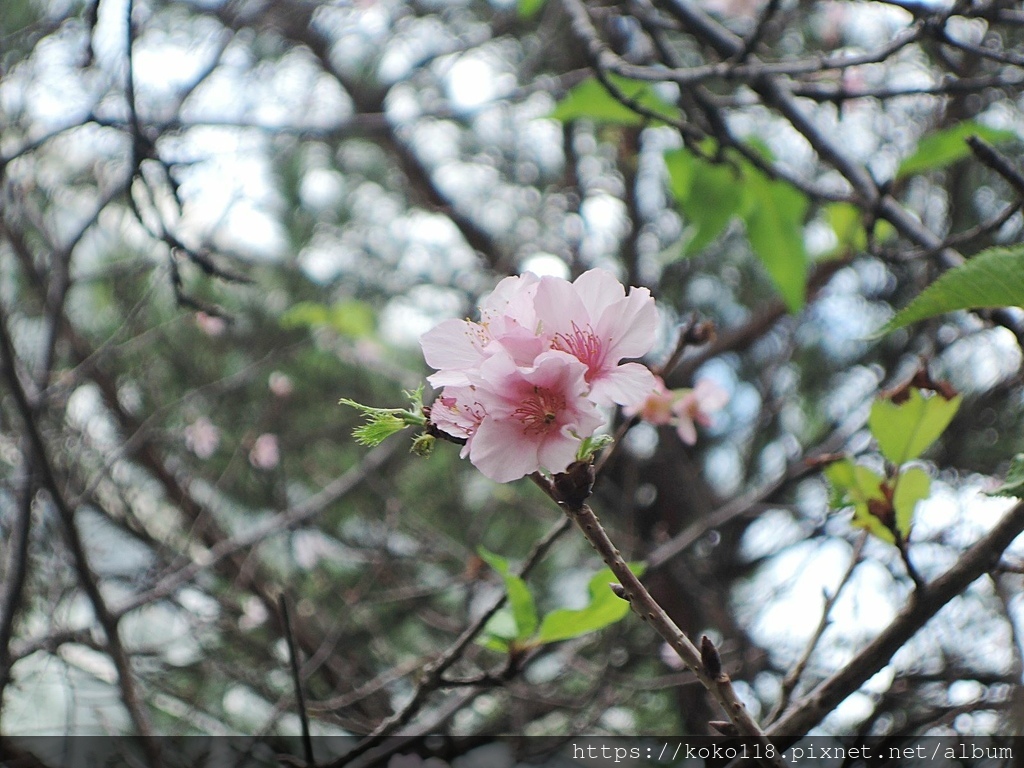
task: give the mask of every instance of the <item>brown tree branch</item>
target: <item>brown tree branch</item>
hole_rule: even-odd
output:
[[[913,597],[888,627],[864,648],[844,667],[796,702],[767,732],[782,750],[800,739],[826,715],[884,666],[901,647],[939,611],[973,582],[996,566],[1003,552],[1024,530],[1024,502],[1020,502],[1010,509],[993,529],[966,551],[952,567],[941,576],[913,593]]]

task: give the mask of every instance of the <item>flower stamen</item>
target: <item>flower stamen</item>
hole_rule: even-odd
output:
[[[593,374],[599,370],[603,361],[604,353],[603,345],[589,324],[582,328],[574,321],[571,333],[559,333],[554,336],[551,345],[552,349],[569,353],[589,367],[585,379],[590,382]]]
[[[549,431],[557,420],[558,414],[566,408],[566,402],[564,396],[546,389],[539,388],[535,386],[533,395],[522,402],[520,406],[511,413],[522,425],[524,434],[533,435],[541,434]]]

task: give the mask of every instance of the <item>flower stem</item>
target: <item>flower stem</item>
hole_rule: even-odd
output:
[[[674,649],[685,664],[719,703],[730,720],[736,727],[740,735],[762,746],[761,755],[775,755],[764,758],[762,762],[774,768],[782,768],[786,765],[759,725],[753,718],[736,693],[729,675],[720,668],[711,670],[704,660],[710,655],[717,657],[717,650],[712,654],[708,648],[703,655],[685,635],[630,569],[591,508],[585,503],[571,506],[563,502],[559,505],[580,530],[619,580],[625,597],[642,620],[650,624],[661,637]],[[536,473],[531,479],[551,497],[553,489],[551,482]]]

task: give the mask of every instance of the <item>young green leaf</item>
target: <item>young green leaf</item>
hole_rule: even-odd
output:
[[[832,463],[823,471],[826,477],[839,494],[839,498],[842,504],[863,504],[872,499],[884,499],[881,489],[883,479],[879,474],[868,468],[857,464],[847,458]]]
[[[647,118],[630,109],[613,96],[597,78],[591,78],[573,87],[555,107],[549,117],[565,122],[576,119],[588,119],[598,123],[628,126],[638,126],[647,122]],[[632,80],[615,75],[608,75],[609,79],[625,96],[657,114],[673,120],[679,117],[679,110],[658,96],[650,82]]]
[[[529,19],[536,15],[541,10],[545,4],[547,0],[518,0],[517,5],[517,12],[520,18],[525,19]]]
[[[987,495],[994,496],[1024,498],[1024,453],[1019,453],[1012,460],[1003,483],[992,491],[987,492]]]
[[[1014,140],[1018,135],[1012,131],[991,128],[972,121],[965,121],[948,128],[929,135],[921,140],[915,152],[901,163],[897,172],[897,178],[903,178],[909,175],[947,166],[972,154],[965,140],[972,135],[976,135],[991,144],[999,144]]]
[[[367,420],[367,423],[354,429],[352,434],[358,443],[369,446],[379,445],[385,439],[409,426],[423,426],[427,423],[422,413],[422,402],[413,401],[413,406],[417,410],[389,409],[376,408],[364,405],[350,399],[342,398],[339,403],[359,410]],[[413,397],[417,393],[405,393]]]
[[[751,246],[771,277],[790,311],[796,313],[803,307],[806,295],[807,261],[803,236],[803,224],[808,205],[807,197],[784,182],[770,180],[759,173],[745,173],[747,201],[744,217]]]
[[[685,243],[681,256],[689,256],[702,250],[717,238],[733,218],[739,214],[744,198],[745,181],[742,174],[729,164],[714,164],[696,158],[687,150],[674,150],[664,154],[671,189],[686,222]]]
[[[868,421],[869,428],[878,443],[880,450],[887,460],[898,465],[919,457],[944,431],[958,410],[962,397],[958,395],[950,400],[937,394],[926,399],[919,388],[912,387],[907,390],[908,397],[898,404],[889,399],[879,398],[873,403]]]
[[[357,443],[366,446],[375,447],[392,435],[405,429],[408,425],[400,418],[391,414],[383,414],[373,418],[365,424],[355,428],[352,434]]]
[[[357,300],[349,300],[336,303],[330,306],[313,302],[300,302],[283,314],[280,321],[282,328],[289,329],[303,327],[311,327],[329,326],[340,335],[352,338],[360,338],[372,335],[375,328],[376,318],[372,307],[367,303]]]
[[[887,509],[888,505],[882,487],[885,478],[869,468],[855,464],[851,459],[843,459],[829,465],[823,472],[834,490],[833,502],[838,506],[854,506],[854,513],[851,522],[855,526],[869,530],[875,536],[889,543],[895,543],[895,538],[887,526],[873,510]]]
[[[500,556],[480,546],[477,551],[483,560],[502,576],[505,586],[512,614],[516,627],[516,633],[512,640],[523,640],[530,637],[537,628],[538,620],[535,603],[523,579],[510,572],[508,561]]]
[[[882,540],[890,544],[895,544],[895,537],[892,531],[880,517],[871,508],[872,505],[863,504],[865,505],[857,504],[854,509],[854,514],[851,520],[851,524],[859,528],[867,530],[873,535]]]
[[[609,587],[610,583],[618,581],[609,568],[604,568],[591,579],[588,586],[590,600],[587,606],[581,609],[558,609],[546,615],[541,623],[536,639],[537,643],[544,644],[573,638],[597,631],[619,621],[628,614],[630,607],[628,602],[616,596]],[[631,570],[640,577],[643,573],[645,567],[642,563],[630,564]]]
[[[493,615],[484,627],[477,642],[491,650],[501,653],[506,653],[518,635],[517,625],[510,609],[505,607]]]
[[[993,248],[975,255],[959,267],[949,270],[939,277],[883,327],[878,335],[882,335],[920,320],[955,310],[978,308],[993,308],[1011,306],[1024,306],[1024,244],[1008,248]]]
[[[895,490],[893,496],[893,505],[895,512],[895,525],[901,536],[905,541],[909,536],[913,521],[913,516],[917,503],[930,495],[930,478],[925,470],[919,467],[910,467],[902,470],[895,480]]]
[[[827,257],[844,256],[851,252],[862,252],[868,247],[868,236],[864,225],[862,212],[858,207],[848,203],[832,203],[824,207],[825,219],[835,234],[838,242],[837,247]],[[873,237],[876,241],[883,242],[892,238],[896,232],[889,222],[880,219],[874,223]]]
[[[499,654],[507,654],[511,646],[511,641],[493,634],[487,633],[481,635],[477,642],[480,645]]]

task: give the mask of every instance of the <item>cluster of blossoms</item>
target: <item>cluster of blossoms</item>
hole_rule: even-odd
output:
[[[710,379],[700,379],[693,388],[669,390],[660,377],[655,377],[655,388],[639,406],[628,407],[624,410],[627,416],[636,416],[654,425],[674,425],[680,438],[686,445],[695,445],[697,438],[696,426],[709,426],[711,419],[710,414],[721,409],[728,401],[728,393]]]
[[[452,320],[441,323],[421,338],[425,360],[438,371],[427,380],[442,391],[430,408],[430,420],[441,432],[466,441],[462,452],[486,477],[505,483],[541,469],[558,474],[576,459],[582,442],[592,437],[604,421],[599,407],[617,404],[641,412],[649,396],[658,391],[658,380],[643,364],[621,361],[625,358],[637,358],[649,352],[655,340],[658,317],[653,298],[646,288],[626,289],[607,271],[594,268],[571,283],[561,278],[528,274],[504,279],[481,305],[480,321]]]

